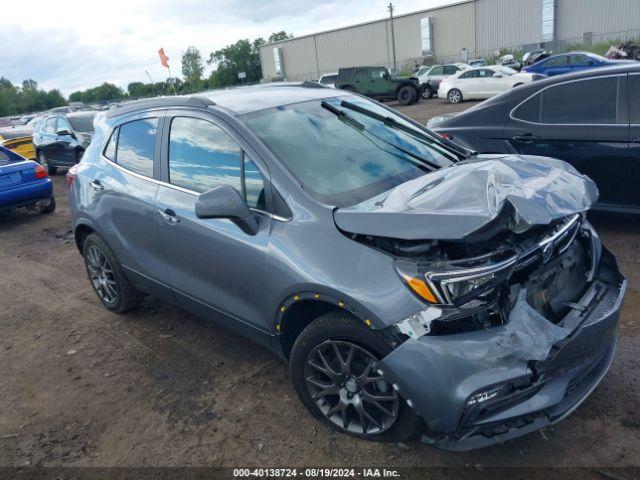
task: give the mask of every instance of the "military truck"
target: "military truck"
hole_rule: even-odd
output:
[[[405,78],[392,75],[386,67],[366,67],[361,67],[343,68],[339,69],[338,76],[335,85],[336,88],[352,91],[380,100],[391,99],[397,99],[401,105],[407,105],[412,104],[420,99],[420,88],[416,78]]]

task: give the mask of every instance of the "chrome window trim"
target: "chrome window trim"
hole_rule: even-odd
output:
[[[627,126],[629,123],[613,124],[609,123],[550,123],[532,122],[518,118],[513,115],[515,110],[528,101],[537,95],[542,94],[545,90],[556,87],[572,83],[594,80],[603,78],[624,77],[628,75],[627,73],[615,74],[597,76],[570,80],[549,85],[534,93],[522,101],[509,111],[509,119],[533,125],[567,126]]]
[[[109,159],[102,153],[100,155],[101,159],[122,172],[133,176],[142,180],[145,180],[160,186],[164,186],[196,197],[201,193],[191,190],[158,180],[132,171],[116,163]],[[266,211],[250,207],[248,208],[253,212],[277,221],[284,222],[288,222],[292,220],[292,218],[283,217]]]

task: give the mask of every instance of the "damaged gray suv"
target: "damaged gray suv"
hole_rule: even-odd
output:
[[[145,100],[119,106],[96,119],[94,137],[81,162],[68,173],[74,234],[92,285],[105,308],[122,313],[138,305],[145,295],[153,295],[246,335],[288,362],[295,390],[312,415],[338,431],[366,439],[402,440],[420,431],[425,441],[444,449],[464,450],[501,442],[547,426],[567,416],[598,386],[614,355],[618,319],[626,282],[584,215],[598,196],[594,183],[564,162],[548,158],[505,155],[477,155],[441,138],[389,108],[356,94],[306,84],[259,86],[200,95]]]

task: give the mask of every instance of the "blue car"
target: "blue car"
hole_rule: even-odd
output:
[[[522,72],[534,73],[551,76],[574,72],[581,70],[602,67],[620,65],[624,63],[638,63],[634,61],[624,60],[610,60],[599,55],[587,52],[569,52],[566,53],[554,55],[523,69]]]
[[[33,161],[26,159],[4,147],[0,146],[0,211],[21,207],[37,210],[44,214],[52,213],[55,209],[55,202],[51,180],[45,167]]]

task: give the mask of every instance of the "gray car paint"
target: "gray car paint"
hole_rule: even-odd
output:
[[[205,108],[151,107],[145,112],[132,111],[96,119],[96,134],[76,172],[70,193],[74,230],[86,225],[106,239],[136,287],[178,304],[206,318],[214,319],[251,337],[284,358],[287,354],[281,341],[283,315],[297,300],[321,301],[353,313],[355,317],[376,330],[385,330],[424,310],[425,306],[400,280],[390,255],[353,241],[336,228],[333,206],[320,204],[304,190],[266,147],[244,125],[236,115],[291,102],[350,95],[344,92],[286,86],[252,88],[241,91],[225,91],[214,97],[218,105]],[[255,211],[259,227],[256,235],[248,235],[229,219],[197,219],[194,208],[197,194],[168,184],[166,159],[167,121],[160,121],[153,180],[129,173],[101,155],[108,131],[118,124],[149,114],[161,116],[184,115],[207,118],[226,130],[258,165],[267,183],[267,209],[272,208],[276,190],[283,197],[291,214],[285,217]],[[430,427],[453,432],[467,396],[488,383],[527,374],[527,342],[521,355],[488,356],[494,333],[482,330],[461,335],[425,336],[405,341],[380,363],[385,372],[413,402]],[[614,331],[624,286],[619,281],[619,298],[606,313],[608,331]],[[171,208],[180,221],[171,225],[159,212]],[[441,445],[451,449],[460,444],[456,439],[452,445],[442,440]],[[591,338],[585,326],[580,337]],[[94,188],[96,179],[102,188]]]

